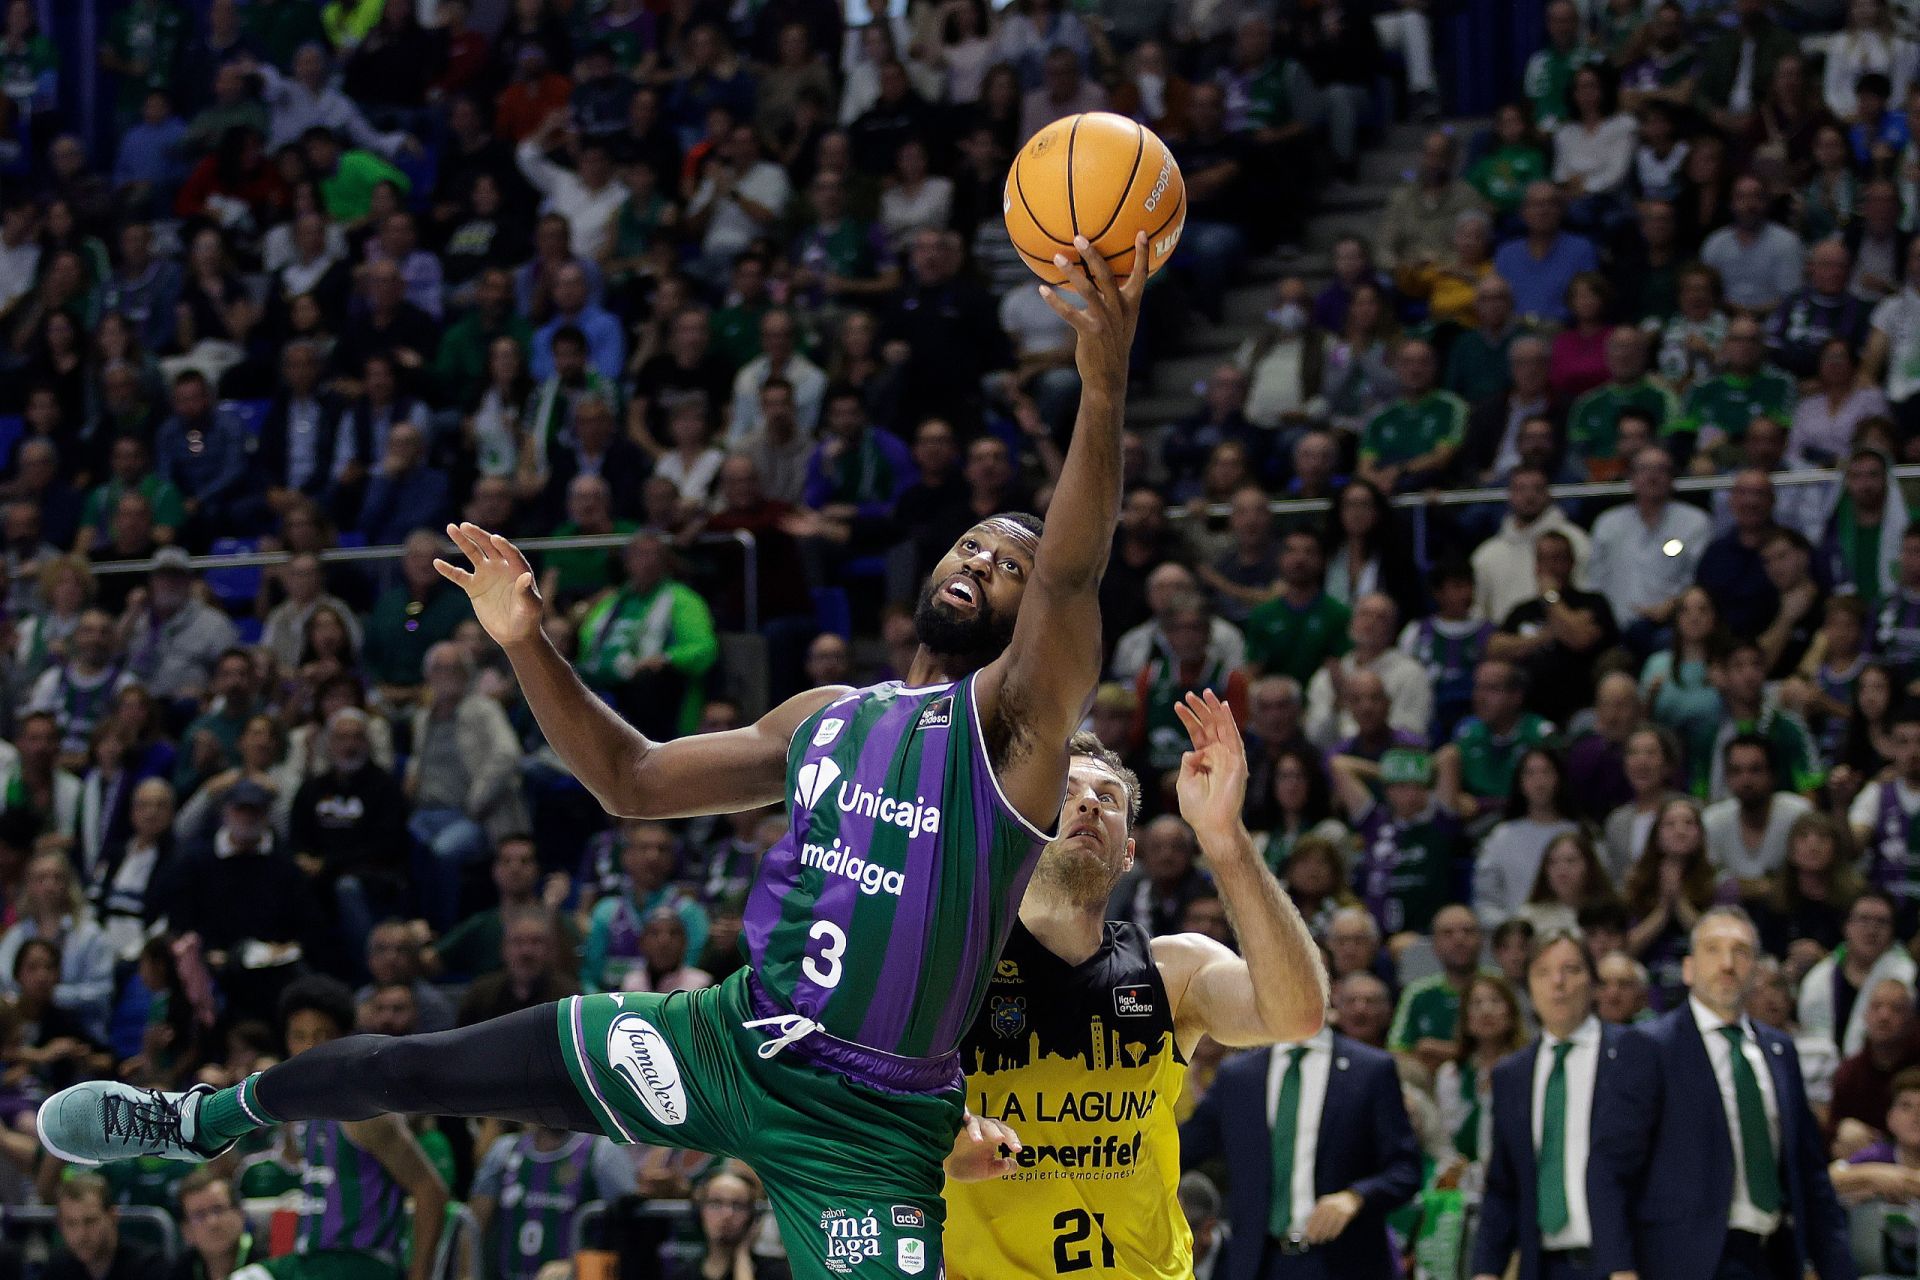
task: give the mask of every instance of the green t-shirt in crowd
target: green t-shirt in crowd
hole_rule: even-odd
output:
[[[1458,446],[1464,436],[1468,407],[1463,399],[1449,391],[1434,389],[1415,401],[1398,400],[1373,416],[1364,429],[1360,443],[1360,456],[1369,462],[1381,465],[1401,464],[1427,454],[1444,445]]]
[[[1462,785],[1465,791],[1479,799],[1503,798],[1510,794],[1515,770],[1519,760],[1526,750],[1551,738],[1554,726],[1536,713],[1523,712],[1512,730],[1505,736],[1496,736],[1487,724],[1477,716],[1469,716],[1454,730],[1453,743],[1460,755]]]
[[[1679,417],[1679,399],[1663,384],[1647,376],[1627,386],[1610,382],[1589,391],[1576,399],[1568,415],[1567,436],[1570,449],[1578,457],[1589,460],[1612,460],[1617,455],[1619,415],[1627,409],[1635,409],[1653,415],[1656,432],[1664,430]]]
[[[1467,172],[1466,179],[1498,213],[1512,213],[1518,210],[1526,189],[1531,183],[1548,180],[1549,172],[1544,154],[1536,145],[1516,144],[1502,147],[1476,161]]]
[[[704,675],[716,663],[720,648],[709,607],[698,593],[678,582],[666,579],[645,593],[626,588],[605,593],[589,607],[580,624],[576,667],[584,681],[602,688],[614,688],[634,678],[640,659],[662,655],[673,669],[688,678],[680,716],[681,733],[696,732],[704,699]]]
[[[1243,626],[1248,661],[1270,674],[1289,675],[1305,686],[1327,659],[1344,655],[1351,646],[1348,629],[1352,617],[1348,608],[1323,591],[1304,607],[1297,607],[1280,595],[1252,609]]]
[[[543,566],[557,573],[556,592],[564,596],[591,595],[613,584],[617,577],[620,552],[618,548],[556,550],[542,553]],[[552,537],[576,537],[581,531],[577,523],[570,520],[555,526]],[[612,533],[623,536],[630,535],[640,527],[635,521],[617,519],[612,522]]]
[[[1421,1039],[1451,1039],[1455,1037],[1461,1004],[1461,995],[1448,981],[1444,974],[1434,974],[1408,985],[1403,991],[1388,1036],[1388,1049],[1398,1052],[1411,1050]]]
[[[1721,374],[1696,385],[1687,396],[1683,424],[1679,429],[1700,432],[1716,428],[1731,442],[1740,441],[1754,416],[1766,416],[1790,427],[1797,393],[1793,379],[1781,370],[1767,367],[1752,375]]]
[[[186,515],[183,498],[177,487],[151,471],[131,487],[149,501],[155,527],[178,529],[185,523]],[[128,486],[115,477],[91,490],[83,510],[82,525],[94,529],[104,536],[109,532],[110,520],[119,500],[128,490]]]
[[[356,149],[343,151],[339,157],[335,172],[320,179],[321,197],[329,216],[336,221],[352,223],[362,220],[368,215],[373,189],[382,182],[392,182],[404,193],[410,191],[411,182],[403,172],[389,162],[370,152]]]

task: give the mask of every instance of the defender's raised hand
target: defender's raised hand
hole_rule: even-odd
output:
[[[447,534],[474,565],[470,572],[439,558],[433,566],[444,577],[467,592],[476,617],[488,634],[503,648],[538,635],[543,609],[533,573],[523,554],[506,539],[470,523],[447,525]]]
[[[1176,787],[1182,816],[1196,832],[1224,835],[1239,830],[1248,774],[1244,743],[1230,708],[1209,689],[1202,694],[1190,692],[1173,708],[1192,739],[1192,749],[1183,754]]]
[[[1093,388],[1123,390],[1148,272],[1148,239],[1143,231],[1136,236],[1132,271],[1124,283],[1118,281],[1104,256],[1095,252],[1085,236],[1075,236],[1074,245],[1079,261],[1057,253],[1053,261],[1067,276],[1066,286],[1085,299],[1085,307],[1074,308],[1048,286],[1039,287],[1044,300],[1076,330],[1076,364],[1084,383]]]

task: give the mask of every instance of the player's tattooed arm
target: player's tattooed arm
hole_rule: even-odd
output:
[[[541,628],[542,604],[529,562],[509,540],[469,523],[447,526],[448,535],[473,566],[470,571],[436,559],[436,570],[467,592],[477,619],[510,659],[524,695],[550,746],[607,811],[619,817],[670,818],[726,813],[779,802],[784,798],[786,754],[793,733],[807,717],[848,690],[838,687],[809,690],[776,707],[754,724],[735,730],[655,743],[637,731],[588,688]]]
[[[982,714],[1000,745],[995,761],[1008,797],[1030,821],[1046,829],[1057,818],[1066,742],[1086,712],[1101,669],[1098,590],[1109,557],[1121,501],[1123,420],[1129,361],[1147,275],[1146,236],[1136,241],[1135,268],[1126,281],[1118,281],[1105,259],[1080,238],[1075,244],[1082,261],[1056,260],[1085,305],[1077,309],[1043,286],[1045,300],[1075,330],[1075,359],[1082,383],[1080,407],[1007,651],[980,673],[975,688]]]
[[[449,1198],[447,1188],[402,1117],[384,1114],[368,1120],[346,1123],[343,1128],[348,1140],[373,1156],[412,1199],[413,1243],[409,1280],[430,1280]]]
[[[1324,1020],[1329,985],[1320,954],[1302,917],[1263,861],[1241,819],[1247,779],[1245,748],[1230,709],[1210,691],[1202,695],[1190,693],[1175,707],[1193,742],[1183,757],[1177,785],[1181,815],[1193,827],[1241,947],[1239,954],[1198,933],[1155,938],[1152,951],[1173,1005],[1175,1029],[1184,1053],[1205,1034],[1230,1047],[1306,1039],[1316,1033]]]

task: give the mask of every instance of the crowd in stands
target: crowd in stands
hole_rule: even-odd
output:
[[[639,0],[130,0],[105,27],[98,57],[118,150],[91,155],[35,3],[10,0],[0,21],[0,160],[0,846],[0,1201],[55,1205],[65,1252],[97,1280],[123,1250],[114,1205],[163,1207],[186,1233],[182,1275],[220,1274],[252,1243],[235,1208],[298,1182],[292,1135],[205,1179],[162,1164],[68,1177],[32,1136],[36,1101],[85,1073],[224,1082],[318,1037],[463,1025],[576,991],[698,988],[737,968],[743,894],[782,823],[775,808],[686,823],[610,822],[546,748],[504,661],[432,562],[451,518],[511,536],[602,539],[535,555],[550,635],[591,686],[656,738],[731,728],[801,686],[904,675],[924,572],[971,522],[1001,509],[1045,510],[1079,397],[1069,329],[1039,300],[1000,223],[1001,183],[1016,145],[1059,114],[1108,107],[1150,123],[1175,147],[1191,202],[1179,254],[1148,291],[1135,389],[1174,397],[1160,363],[1226,326],[1229,291],[1278,261],[1271,305],[1171,420],[1129,423],[1123,515],[1100,600],[1110,664],[1089,721],[1144,780],[1137,863],[1110,908],[1152,932],[1233,933],[1171,791],[1184,740],[1174,702],[1209,687],[1233,704],[1250,744],[1249,827],[1327,950],[1338,1035],[1392,1053],[1411,1143],[1386,1134],[1346,1275],[1427,1267],[1493,1179],[1495,1065],[1567,1019],[1544,1011],[1536,963],[1567,930],[1587,949],[1596,1018],[1626,1027],[1687,1005],[1694,931],[1740,906],[1763,953],[1747,1011],[1795,1049],[1832,1183],[1861,1216],[1914,1196],[1920,1149],[1920,1030],[1914,1002],[1920,899],[1920,538],[1897,467],[1920,453],[1920,17],[1908,7],[1550,0],[1545,43],[1488,125],[1435,129],[1406,179],[1321,264],[1298,250],[1314,189],[1354,178],[1372,127],[1442,106],[1425,6],[941,0],[854,23],[830,0],[658,5]],[[697,1200],[690,1265],[712,1276],[778,1272],[751,1174],[675,1154],[435,1122],[415,1134],[442,1180],[498,1236],[502,1182],[564,1157],[599,1199]],[[1247,1172],[1202,1139],[1239,1058],[1203,1045],[1179,1106],[1205,1171],[1182,1190],[1205,1274],[1243,1276]],[[565,1248],[559,1230],[485,1274],[530,1274]],[[267,568],[207,567],[196,555],[276,552]],[[1579,481],[1621,481],[1608,496],[1555,497]],[[1494,489],[1500,502],[1426,501],[1454,489]]]

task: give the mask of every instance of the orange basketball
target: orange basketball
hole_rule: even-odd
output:
[[[1004,189],[1004,216],[1010,238],[1026,264],[1047,284],[1061,285],[1066,277],[1053,261],[1057,252],[1075,260],[1074,237],[1081,234],[1107,259],[1117,277],[1124,280],[1132,271],[1136,233],[1144,231],[1149,239],[1149,274],[1161,269],[1174,251],[1185,223],[1186,208],[1184,182],[1172,152],[1152,130],[1118,114],[1099,112],[1066,116],[1044,127],[1025,143],[1014,160]]]

